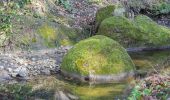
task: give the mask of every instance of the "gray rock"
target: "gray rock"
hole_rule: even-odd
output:
[[[0,70],[0,83],[7,81],[12,80],[12,79],[8,72],[4,70]]]
[[[27,69],[25,68],[20,67],[16,69],[13,71],[19,75],[19,76],[23,77],[27,77],[28,73]]]

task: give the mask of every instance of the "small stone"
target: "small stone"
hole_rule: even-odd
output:
[[[4,66],[0,66],[0,70],[4,69]]]
[[[37,59],[35,58],[31,58],[32,61],[35,61]]]
[[[45,69],[41,71],[43,73],[41,74],[50,75],[50,70],[46,69]]]
[[[9,72],[12,72],[12,68],[7,68],[8,73]]]
[[[9,75],[7,71],[3,70],[0,70],[0,83],[3,82],[4,82],[8,80],[12,80],[11,76]]]

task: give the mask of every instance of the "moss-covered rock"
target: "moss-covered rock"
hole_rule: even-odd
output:
[[[97,34],[102,35],[108,36],[117,41],[125,47],[140,46],[153,46],[166,45],[170,39],[170,29],[169,29],[166,27],[158,25],[158,24],[148,17],[143,15],[140,15],[136,17],[134,21],[128,19],[124,17],[119,16],[114,16],[106,19],[102,22],[100,26]]]
[[[142,33],[141,37],[143,40],[147,40],[149,42],[147,43],[156,44],[154,45],[159,44],[161,45],[168,44],[170,43],[168,42],[170,39],[170,29],[166,27],[159,25],[151,19],[149,17],[142,15],[140,15],[135,18],[135,23],[138,27],[139,31],[140,29],[143,34]]]
[[[69,45],[73,45],[81,38],[80,31],[76,30],[77,29],[70,28],[66,26],[62,25],[59,25],[56,27],[52,25],[46,24],[43,25],[38,28],[38,29],[37,33],[43,38],[44,42],[45,45],[49,47],[61,46],[61,45],[65,46]]]
[[[100,35],[99,35],[83,40],[76,44],[68,53],[64,58],[62,64],[62,71],[66,71],[68,73],[72,73],[81,76],[83,76],[98,75],[102,77],[102,75],[106,76],[106,81],[108,77],[114,77],[115,79],[116,80],[121,80],[125,78],[124,75],[126,75],[133,71],[134,66],[129,56],[126,52],[126,51],[120,44],[113,40],[107,37]],[[119,76],[119,79],[115,78],[117,76]]]
[[[105,19],[109,17],[113,16],[113,13],[115,9],[115,6],[113,5],[109,5],[111,6],[107,6],[102,8],[97,11],[96,16],[96,26],[100,25],[101,22]]]

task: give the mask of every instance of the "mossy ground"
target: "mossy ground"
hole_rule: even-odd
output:
[[[62,70],[64,70],[70,73],[73,73],[81,75],[89,75],[90,73],[100,75],[102,75],[117,74],[125,72],[132,71],[134,66],[131,60],[131,59],[126,52],[124,48],[115,41],[107,37],[99,35],[95,36],[85,40],[83,40],[76,44],[68,53],[64,58],[62,64]]]
[[[14,16],[14,19],[12,20],[12,24],[14,24],[14,26],[12,30],[14,30],[14,33],[19,33],[15,35],[15,39],[16,43],[15,43],[18,47],[23,49],[23,47],[24,45],[24,48],[37,49],[48,48],[52,48],[57,47],[62,45],[64,46],[73,45],[82,39],[86,38],[85,37],[85,35],[80,33],[83,32],[79,29],[73,28],[66,26],[63,24],[59,24],[50,20],[41,19],[37,18],[33,18],[28,16]],[[19,19],[19,21],[16,20]],[[3,39],[2,36],[1,38]]]
[[[156,46],[165,45],[169,43],[170,35],[170,29],[166,28],[168,27],[161,26],[159,25],[148,17],[143,15],[138,15],[133,21],[128,19],[124,17],[116,16],[108,18],[103,21],[100,26],[97,34],[104,35],[110,37],[115,40],[117,41],[125,47],[138,46],[151,46],[155,45]]]

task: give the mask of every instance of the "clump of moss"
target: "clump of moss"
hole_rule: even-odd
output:
[[[75,45],[73,44],[77,43],[77,40],[78,42],[81,38],[81,36],[80,32],[79,32],[75,29],[64,26],[63,27],[62,25],[58,27],[56,33],[57,31],[57,40],[56,40],[59,45],[65,45],[63,46],[70,45]]]
[[[56,39],[57,38],[56,31],[53,27],[49,26],[47,24],[42,26],[38,29],[38,32],[40,35],[44,40],[46,45],[49,46],[54,46],[55,44],[55,42],[54,42]]]
[[[67,45],[72,45],[76,43],[79,39],[79,35],[80,36],[78,32],[79,31],[74,30],[76,29],[69,28],[65,26],[59,25],[57,27],[53,27],[52,25],[45,24],[38,28],[38,34],[43,38],[44,42],[45,45],[49,47],[53,47],[62,45],[66,46]]]
[[[100,25],[101,22],[105,19],[109,17],[113,16],[113,13],[115,9],[115,6],[114,5],[111,5],[104,7],[98,10],[98,12],[96,14],[96,24],[97,26]]]
[[[167,28],[163,26],[161,26],[156,23],[148,17],[143,15],[140,15],[136,17],[134,21],[128,19],[124,17],[118,16],[114,16],[106,19],[102,22],[100,26],[97,34],[104,35],[116,40],[117,41],[125,47],[138,46],[147,46],[154,45],[156,46],[161,45],[165,45],[169,43],[167,42],[170,38],[170,30]]]
[[[125,50],[120,44],[113,40],[107,37],[100,35],[96,35],[98,36],[94,36],[85,40],[83,40],[76,44],[68,53],[64,58],[62,64],[62,70],[72,73],[84,76],[88,75],[91,73],[97,75],[103,75],[118,74],[131,71],[133,70],[134,66],[131,60],[131,59]]]

